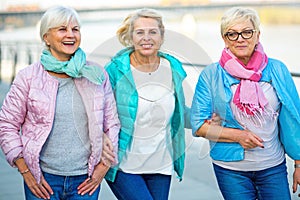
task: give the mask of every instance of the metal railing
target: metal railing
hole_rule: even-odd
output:
[[[17,72],[19,68],[32,64],[32,62],[38,61],[42,48],[41,44],[37,42],[1,42],[0,40],[0,83],[4,80],[9,83],[13,81]],[[195,67],[204,68],[207,64],[195,63],[191,63],[183,62],[183,65],[187,67]],[[294,77],[300,78],[300,73],[295,72],[291,72],[291,75]],[[107,57],[107,55],[96,55],[100,57]]]
[[[36,42],[24,42],[4,41],[6,42],[0,41],[0,81],[12,82],[15,77],[16,74],[19,67],[23,67],[30,64],[36,60],[37,60],[40,55],[41,49],[41,45]]]
[[[182,64],[185,66],[198,67],[204,68],[204,67],[208,65],[193,63],[187,63],[183,62]],[[300,78],[300,73],[295,72],[291,72],[291,74],[293,77],[297,77]]]

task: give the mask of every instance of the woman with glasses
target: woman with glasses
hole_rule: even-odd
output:
[[[221,21],[221,33],[225,46],[219,62],[206,67],[201,73],[196,88],[192,104],[191,113],[192,130],[194,135],[210,139],[210,153],[219,187],[225,199],[234,200],[245,199],[249,200],[276,199],[286,200],[291,199],[287,176],[287,171],[285,153],[293,159],[295,166],[293,186],[293,192],[297,191],[297,186],[300,182],[300,100],[294,82],[287,68],[281,61],[267,57],[260,42],[259,18],[255,10],[247,8],[238,8],[234,7],[226,12]],[[222,120],[221,125],[206,123],[211,118],[213,113],[218,114]]]

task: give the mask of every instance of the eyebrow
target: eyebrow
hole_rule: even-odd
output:
[[[240,30],[242,31],[251,29],[250,30],[256,29],[253,27],[246,27],[242,29]],[[227,33],[229,31],[238,32],[240,32],[234,29],[228,29]]]
[[[51,28],[54,29],[65,28],[69,26],[67,25],[62,25],[60,26]],[[70,28],[80,28],[80,26],[78,25],[76,25],[74,26]]]
[[[144,30],[142,31],[147,30],[159,30],[159,28],[157,27],[147,27],[145,28],[140,28],[134,29],[135,31],[138,30]]]

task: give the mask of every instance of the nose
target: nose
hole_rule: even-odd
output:
[[[143,39],[147,41],[151,39],[151,37],[149,33],[145,33]]]
[[[74,35],[72,28],[67,28],[67,37],[73,37]]]
[[[238,33],[238,36],[237,41],[244,41],[246,39],[243,38],[241,33]]]

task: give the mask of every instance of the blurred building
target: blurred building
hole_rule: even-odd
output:
[[[210,0],[161,0],[161,5],[166,6],[174,6],[178,5],[178,6],[182,5],[180,6],[198,5],[209,4],[210,2]]]
[[[237,3],[241,4],[245,3],[265,3],[272,2],[276,3],[293,2],[300,2],[300,0],[161,0],[161,4],[164,6],[178,6],[183,5],[181,6],[196,5],[215,4],[228,4]]]
[[[220,4],[226,4],[239,3],[237,4],[246,3],[260,3],[258,2],[265,3],[272,2],[276,3],[283,2],[300,2],[300,0],[150,0],[152,1],[146,0],[141,0],[137,1],[133,0],[111,0],[107,1],[103,0],[98,1],[92,0],[52,0],[48,1],[32,0],[0,0],[0,11],[27,11],[44,10],[51,6],[56,5],[67,5],[75,8],[76,9],[93,8],[116,7],[127,7],[150,6],[190,6],[197,5]]]
[[[108,7],[128,7],[133,6],[131,7],[142,6],[158,6],[160,2],[160,0],[141,0],[137,1],[133,0],[108,0],[110,1],[100,0],[97,1],[93,0],[52,0],[48,1],[32,0],[0,0],[0,11],[15,10],[19,10],[38,9],[45,10],[50,7],[56,5],[63,5],[70,6],[76,9],[102,8]]]

